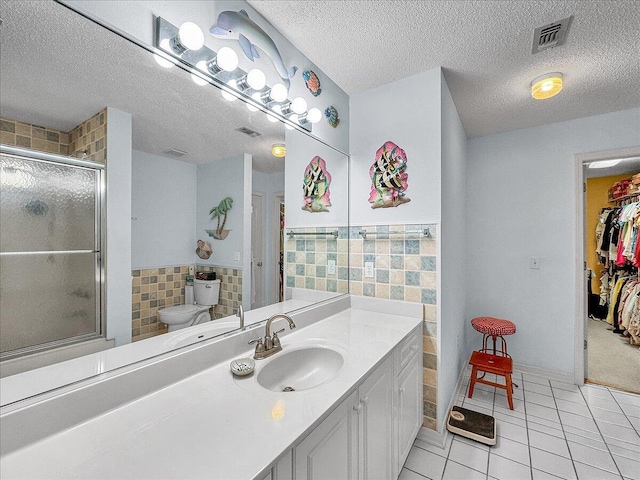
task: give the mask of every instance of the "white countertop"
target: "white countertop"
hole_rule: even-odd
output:
[[[180,341],[184,336],[199,333],[214,333],[218,335],[239,328],[239,319],[234,315],[188,328],[179,330],[125,345],[84,356],[0,379],[0,405],[2,406],[52,390],[159,355],[169,352],[179,346],[174,344],[174,340]],[[263,321],[275,313],[291,312],[312,305],[317,299],[300,298],[288,300],[245,312],[245,325],[248,326]],[[194,342],[198,341],[195,337]]]
[[[409,333],[422,322],[420,318],[402,316],[350,308],[304,328],[294,330],[282,338],[283,351],[304,344],[334,344],[348,351],[344,366],[333,380],[307,391],[285,393],[273,392],[257,387],[256,378],[260,368],[271,360],[257,361],[256,372],[248,378],[235,380],[229,369],[229,359],[199,373],[83,423],[8,454],[0,458],[0,476],[3,480],[17,478],[177,478],[249,479],[264,473],[270,465],[316,425],[375,366]],[[237,357],[252,356],[252,351],[246,350]]]

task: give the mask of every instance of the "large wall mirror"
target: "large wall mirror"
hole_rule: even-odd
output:
[[[87,191],[76,195],[71,177],[84,165],[63,166],[61,172],[48,172],[46,155],[34,159],[16,152],[2,154],[2,229],[13,234],[11,242],[2,236],[2,292],[1,299],[2,363],[4,367],[26,355],[45,357],[52,348],[108,336],[111,321],[104,286],[93,289],[81,283],[81,277],[110,278],[103,265],[94,265],[93,243],[103,246],[110,210],[121,202],[131,209],[131,262],[131,286],[122,290],[131,307],[127,320],[134,345],[139,341],[154,345],[145,355],[159,354],[211,336],[225,334],[240,327],[235,312],[243,305],[246,325],[258,324],[276,312],[289,312],[348,292],[348,156],[302,131],[288,128],[261,112],[250,111],[242,100],[228,101],[214,85],[196,83],[184,67],[163,68],[151,52],[54,1],[4,2],[2,11],[0,75],[0,113],[2,124],[2,144],[107,165],[98,180],[89,175]],[[214,276],[220,281],[218,301],[209,313],[213,321],[169,332],[158,311],[190,301],[185,285],[192,275],[206,279]],[[127,146],[126,138],[119,142],[119,124],[130,115],[131,132],[130,163],[131,197],[103,198],[103,209],[98,208],[103,186],[120,180],[111,173],[122,169],[117,153]],[[332,172],[330,211],[309,213],[302,188],[323,168]],[[90,255],[82,274],[76,263],[62,259],[60,252],[73,256],[77,247]],[[274,157],[271,148],[279,143],[286,147],[286,157]],[[4,386],[14,376],[15,368],[2,368]],[[118,246],[117,239],[106,244],[106,257]],[[72,205],[78,195],[86,199],[85,205]],[[48,196],[40,189],[61,189]],[[102,373],[112,367],[108,365],[90,374]],[[88,232],[87,241],[80,239],[84,227]]]

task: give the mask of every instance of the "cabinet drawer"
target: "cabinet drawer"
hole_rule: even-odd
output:
[[[415,329],[396,347],[395,352],[396,365],[395,372],[396,376],[399,375],[411,359],[415,353],[421,351],[422,338],[421,334],[422,330],[422,325],[421,325]]]

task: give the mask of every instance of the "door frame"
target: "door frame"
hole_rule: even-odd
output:
[[[267,207],[265,201],[265,192],[252,191],[251,195],[261,197],[262,209],[259,213],[263,219],[262,228],[262,234],[263,236],[261,246],[261,260],[264,267],[266,262],[266,248],[265,248],[268,235],[268,224],[266,216]],[[262,272],[262,303],[267,305],[266,290],[266,281],[265,268],[260,267]],[[254,261],[253,238],[254,232],[252,223],[252,243],[250,263],[251,264],[251,268],[257,275],[258,269],[253,265]],[[251,288],[255,288],[254,284]],[[252,206],[253,208],[253,201]]]
[[[587,319],[585,280],[586,275],[585,258],[585,227],[584,210],[585,206],[584,193],[585,180],[583,170],[584,163],[593,161],[624,157],[640,156],[640,146],[579,154],[574,154],[574,184],[576,195],[575,199],[574,232],[574,263],[575,267],[574,278],[575,299],[574,340],[574,383],[582,386],[586,377],[587,359],[585,344],[586,336],[585,332]]]
[[[279,292],[279,257],[280,225],[280,201],[284,202],[285,195],[284,192],[276,192],[272,194],[272,227],[271,231],[272,239],[272,272],[269,274],[272,276],[274,284],[271,292],[274,296],[274,303],[277,303]],[[286,263],[286,259],[283,259],[283,268]],[[285,219],[286,217],[286,209],[285,211]],[[283,275],[283,283],[284,281],[284,273]]]

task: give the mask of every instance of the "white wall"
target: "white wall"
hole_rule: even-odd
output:
[[[131,343],[131,173],[132,151],[132,122],[131,115],[113,108],[107,108],[107,132],[106,229],[106,335],[108,339],[114,339],[116,346]]]
[[[516,362],[573,374],[574,369],[575,267],[583,260],[576,258],[574,242],[576,187],[574,183],[574,154],[640,145],[640,108],[617,112],[472,139],[468,143],[467,198],[467,270],[468,282],[466,312],[468,318],[485,315],[507,318],[517,323],[517,333],[508,338],[509,350]],[[466,321],[468,351],[479,346],[481,337]],[[529,269],[529,257],[539,257],[542,261],[540,270]]]
[[[437,68],[373,89],[352,96],[350,100],[352,124],[351,129],[350,149],[351,158],[350,191],[351,225],[428,223],[437,223],[441,220],[440,180],[441,176],[440,103],[440,69]],[[408,187],[405,194],[412,200],[398,207],[373,209],[368,201],[371,184],[369,169],[375,160],[376,151],[387,141],[391,141],[406,151],[407,159]]]
[[[191,264],[195,262],[194,255],[196,247],[196,233],[194,226],[196,215],[196,165],[134,150],[132,168],[132,222],[131,227],[132,269],[151,268]]]
[[[230,158],[196,166],[197,167],[196,232],[196,239],[210,242],[213,252],[210,258],[206,260],[201,259],[194,255],[198,264],[211,265],[242,269],[245,256],[244,244],[245,234],[244,218],[246,201],[244,180],[245,168],[245,155],[241,154]],[[212,220],[209,213],[212,208],[217,206],[225,197],[232,197],[233,205],[227,216],[225,230],[231,230],[225,240],[217,240],[207,234],[204,230],[216,230],[217,220]],[[234,260],[234,252],[239,252],[239,260]],[[251,161],[249,156],[249,172],[251,172]]]
[[[276,204],[274,197],[275,193],[284,193],[284,172],[279,172],[268,174],[254,170],[252,179],[253,187],[253,192],[263,193],[265,211],[264,222],[265,231],[264,236],[264,251],[265,253],[263,269],[265,278],[264,289],[265,304],[275,303],[277,300],[276,296],[275,271],[277,260],[273,255],[275,244],[274,239],[277,235],[280,229],[275,226],[278,217],[274,218],[275,214]]]
[[[439,280],[438,299],[440,323],[438,339],[440,344],[438,362],[438,423],[442,428],[461,368],[467,363],[469,352],[466,348],[464,335],[466,321],[464,299],[466,295],[466,270],[468,259],[466,254],[467,222],[466,213],[467,209],[466,182],[467,154],[467,139],[456,108],[443,75],[441,75],[441,104],[442,162],[441,166],[442,212],[441,232],[438,244],[440,251],[437,268]]]
[[[300,96],[307,100],[308,108],[317,107],[323,112],[326,107],[333,105],[337,108],[341,121],[340,125],[336,128],[331,127],[324,115],[321,122],[313,126],[313,134],[344,152],[349,151],[349,99],[346,93],[341,89],[327,76],[246,2],[238,1],[211,0],[206,2],[194,0],[170,1],[155,1],[133,0],[116,2],[112,0],[66,0],[62,2],[103,23],[122,31],[148,45],[153,45],[154,16],[161,16],[176,26],[186,21],[196,22],[205,33],[205,45],[215,51],[224,46],[232,47],[238,53],[239,67],[246,71],[252,68],[261,68],[267,76],[267,84],[272,85],[281,80],[268,56],[260,51],[261,57],[252,62],[244,55],[237,40],[218,39],[208,33],[211,26],[215,25],[219,13],[226,10],[238,11],[244,8],[248,13],[249,17],[270,35],[277,46],[285,64],[289,67],[295,65],[299,70],[291,80],[289,99]],[[320,78],[322,93],[315,98],[307,89],[302,76],[302,71],[312,69]]]
[[[349,160],[346,155],[296,130],[287,130],[285,136],[287,150],[285,176],[285,216],[286,228],[316,227],[331,226],[331,227],[348,225],[349,217]],[[331,176],[331,182],[329,186],[331,205],[328,212],[309,212],[302,209],[303,201],[303,186],[304,172],[311,161],[316,155],[325,160],[327,170]]]

